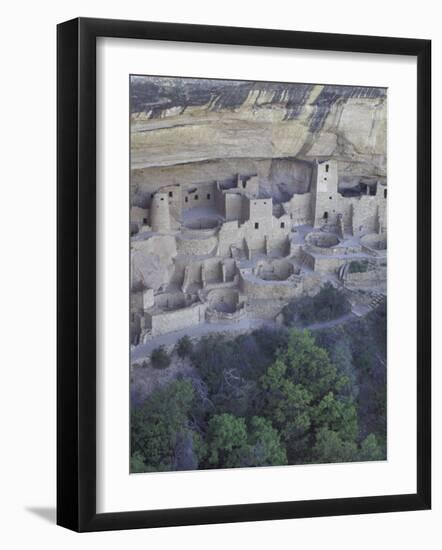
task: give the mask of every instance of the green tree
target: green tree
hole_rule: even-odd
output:
[[[247,466],[259,466],[282,465],[287,464],[287,456],[285,448],[281,441],[278,431],[272,427],[271,422],[265,418],[254,416],[250,421],[248,443],[249,444]]]
[[[151,353],[151,362],[154,367],[161,369],[166,368],[170,365],[171,359],[163,345],[159,347],[154,349]]]
[[[261,417],[252,417],[247,425],[245,419],[227,413],[212,416],[209,422],[207,437],[207,467],[221,468],[263,466],[288,464],[285,448],[281,441],[278,431],[273,428],[270,421]]]
[[[176,348],[177,353],[180,358],[183,358],[187,356],[191,355],[193,349],[193,345],[191,340],[188,335],[184,335],[178,342]]]
[[[358,431],[357,413],[356,408],[352,402],[348,399],[336,399],[331,391],[313,408],[311,415],[314,426],[326,426],[337,433],[343,440],[350,441],[354,441],[357,435]]]
[[[386,458],[384,450],[378,445],[377,440],[374,434],[369,434],[361,444],[361,446],[358,459],[361,461],[374,461],[385,460]]]
[[[193,435],[188,426],[188,417],[192,404],[194,395],[192,384],[185,380],[176,380],[165,387],[158,389],[150,395],[143,405],[132,410],[131,421],[131,449],[134,468],[139,472],[141,467],[140,460],[144,462],[144,471],[160,471],[173,469],[177,447],[187,438],[183,436],[189,432]]]
[[[313,462],[318,463],[348,462],[357,460],[358,455],[358,451],[356,443],[342,440],[337,432],[331,430],[326,427],[323,427],[317,432],[315,444],[313,448]]]
[[[142,454],[138,451],[137,451],[132,454],[130,461],[130,472],[133,473],[142,473],[146,471],[146,467],[143,458]]]
[[[339,395],[342,389],[348,382],[348,378],[338,373],[325,350],[316,345],[315,340],[309,332],[290,329],[287,346],[279,351],[276,360],[260,380],[262,413],[279,432],[282,440],[286,446],[289,463],[312,462],[312,448],[315,444],[317,432],[323,428],[337,434],[338,439],[356,446],[358,426],[356,409],[352,398]],[[331,450],[337,446],[329,448],[327,459],[329,461]],[[340,450],[337,456],[339,460],[342,454]]]
[[[273,424],[279,431],[285,441],[303,434],[308,430],[310,426],[309,407],[312,397],[311,393],[299,384],[295,384],[291,379],[287,377],[287,367],[281,359],[277,359],[260,381],[263,394],[262,401],[262,410],[266,417],[271,420]]]
[[[314,337],[307,330],[301,331],[290,329],[287,348],[279,353],[278,357],[287,367],[287,374],[294,383],[302,385],[312,393],[312,402],[319,402],[330,390],[337,394],[348,383],[348,379],[344,375],[339,375],[336,368],[331,362],[326,350],[316,345]]]
[[[239,418],[230,414],[224,413],[212,417],[209,422],[207,435],[208,451],[208,463],[211,467],[226,468],[237,467],[241,465],[247,454],[247,433],[246,424],[244,418]]]
[[[316,344],[325,349],[328,353],[331,361],[336,368],[338,374],[346,376],[348,380],[348,384],[342,388],[341,395],[345,395],[355,399],[358,394],[357,373],[354,365],[351,344],[351,323],[325,329],[316,333]]]

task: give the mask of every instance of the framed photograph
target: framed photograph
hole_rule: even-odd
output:
[[[78,532],[430,509],[431,503],[430,236],[430,88],[431,44],[429,40],[81,18],[58,25],[58,475],[57,524]]]

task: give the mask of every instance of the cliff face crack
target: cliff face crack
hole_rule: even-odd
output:
[[[232,81],[197,81],[193,79],[166,79],[165,82],[154,81],[158,101],[140,101],[141,93],[134,94],[132,104],[132,168],[142,169],[157,166],[170,166],[193,162],[212,161],[216,159],[293,157],[310,159],[334,156],[338,134],[353,144],[360,157],[357,162],[366,162],[368,173],[373,162],[382,174],[385,170],[386,130],[386,91],[382,89],[320,85],[264,83],[240,83]],[[148,103],[150,109],[145,112],[136,110]],[[160,101],[162,93],[168,95],[168,102]],[[340,148],[340,158],[345,160],[345,152]],[[352,162],[353,152],[346,159]]]
[[[336,102],[341,102],[356,98],[360,98],[370,100],[376,105],[378,101],[372,101],[387,97],[385,88],[375,88],[353,87],[324,86],[324,88],[316,99],[314,104],[317,108],[314,113],[310,121],[310,131],[315,132],[322,128],[331,110]]]

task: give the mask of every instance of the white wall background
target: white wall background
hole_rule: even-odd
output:
[[[214,549],[249,547],[257,549],[282,546],[315,548],[366,549],[395,547],[436,549],[441,545],[442,498],[441,485],[442,444],[440,387],[441,383],[441,290],[434,284],[434,358],[433,362],[434,430],[434,503],[432,512],[421,512],[239,524],[77,535],[55,526],[55,143],[55,23],[79,16],[100,17],[294,29],[298,30],[431,38],[433,42],[433,155],[433,198],[434,224],[433,235],[434,281],[441,280],[441,172],[438,154],[442,149],[441,118],[442,74],[442,38],[440,34],[441,8],[437,0],[390,2],[380,0],[358,3],[353,0],[318,0],[301,4],[294,1],[277,0],[267,3],[227,0],[217,3],[198,0],[171,0],[167,3],[105,0],[52,2],[27,1],[4,4],[2,9],[0,111],[1,146],[0,229],[1,255],[0,288],[1,370],[0,403],[1,441],[0,466],[0,544],[6,548],[43,547],[47,549],[94,548],[99,544],[109,549],[127,547]]]

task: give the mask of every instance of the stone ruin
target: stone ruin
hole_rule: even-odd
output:
[[[272,197],[262,192],[259,177],[237,175],[228,183],[214,182],[163,186],[152,193],[146,208],[131,207],[131,340],[134,345],[166,333],[184,329],[197,333],[199,326],[205,323],[237,323],[246,319],[274,320],[289,301],[306,294],[312,295],[327,281],[354,290],[367,288],[385,292],[386,274],[387,226],[386,222],[387,188],[385,182],[373,181],[358,184],[354,189],[338,190],[338,163],[332,159],[314,163],[310,182],[306,182],[306,192],[293,194],[286,202],[274,204]]]

